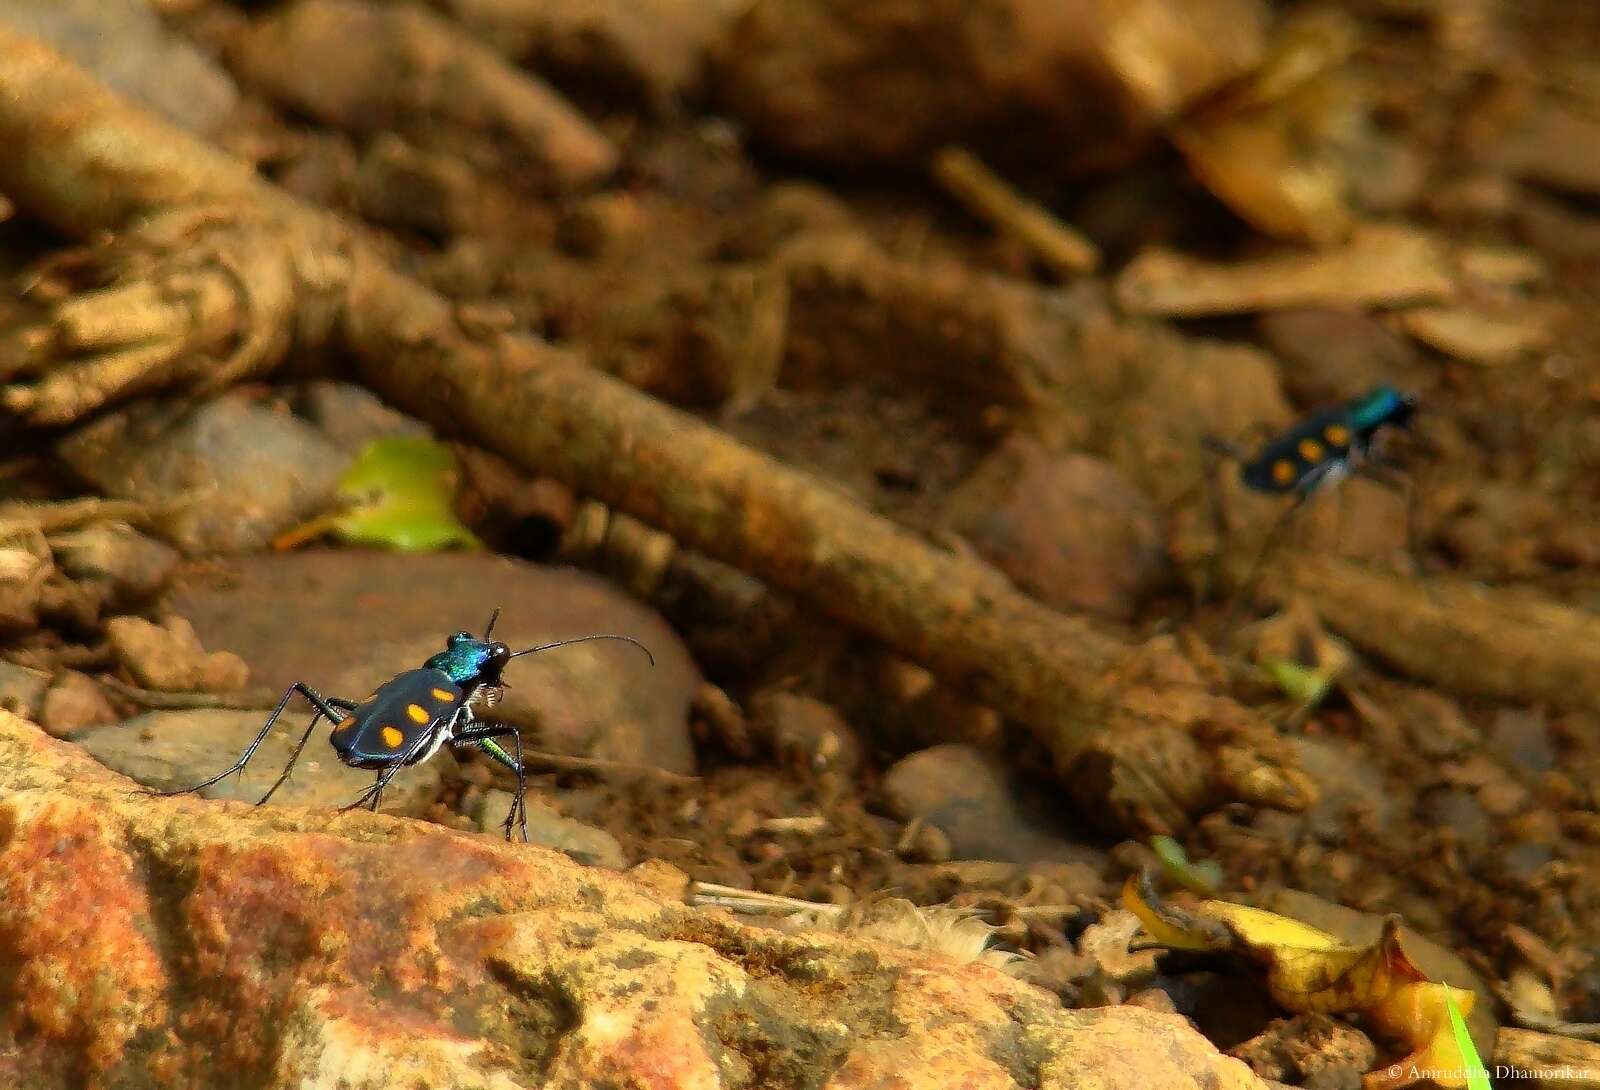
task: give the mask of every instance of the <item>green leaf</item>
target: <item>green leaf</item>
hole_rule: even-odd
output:
[[[414,437],[381,438],[367,445],[338,481],[337,493],[345,508],[327,521],[327,528],[345,541],[406,551],[433,551],[451,546],[480,547],[480,542],[456,516],[453,505],[457,481],[456,462],[449,449],[430,439]]]
[[[1268,676],[1290,700],[1302,707],[1312,708],[1325,697],[1332,683],[1332,678],[1321,671],[1295,662],[1277,659],[1270,659],[1262,663],[1262,668]]]
[[[1224,875],[1221,865],[1214,860],[1202,861],[1190,861],[1182,845],[1170,836],[1157,835],[1150,838],[1150,845],[1161,863],[1164,871],[1171,880],[1199,895],[1211,897],[1215,896],[1221,887]]]
[[[1469,1090],[1492,1090],[1487,1071],[1481,1059],[1459,1008],[1447,989],[1445,996],[1445,1003],[1449,1016],[1455,1043],[1463,1061]]]

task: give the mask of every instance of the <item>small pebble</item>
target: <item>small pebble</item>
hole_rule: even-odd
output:
[[[0,662],[0,708],[26,719],[36,720],[47,688],[50,683],[50,675],[43,671],[36,670],[6,662]]]
[[[119,718],[100,686],[87,676],[77,671],[67,670],[59,674],[44,695],[39,713],[39,723],[47,732],[58,738],[69,739],[89,728],[115,722]]]
[[[429,433],[425,425],[391,408],[369,391],[357,385],[329,380],[315,380],[301,387],[293,399],[295,409],[343,451],[352,456],[357,455],[373,440],[394,437],[427,437]]]
[[[786,766],[815,774],[830,771],[848,774],[858,768],[862,758],[862,745],[844,718],[830,705],[805,695],[781,691],[760,693],[752,702],[752,710],[780,762]]]
[[[178,553],[169,545],[140,533],[124,522],[102,522],[77,531],[51,535],[50,544],[56,562],[64,573],[75,582],[91,584],[103,589],[104,603],[114,609],[129,609],[153,598],[167,585],[179,561]]]
[[[164,692],[225,692],[244,688],[250,672],[241,658],[227,651],[208,653],[202,648],[191,624],[182,617],[170,616],[159,626],[138,617],[125,616],[110,619],[106,625],[106,635],[113,654],[141,687]]]
[[[151,529],[188,556],[254,551],[268,544],[276,535],[323,511],[349,458],[307,422],[259,402],[244,391],[233,391],[208,402],[146,401],[101,416],[68,434],[57,446],[58,455],[80,476],[108,495],[135,500],[166,512]]]
[[[1003,770],[979,751],[966,745],[949,744],[929,748],[902,759],[886,772],[880,789],[891,813],[905,820],[920,818],[946,835],[950,858],[1026,862],[1042,858],[1073,858],[1073,846],[1026,821],[1017,804],[1013,787]]]
[[[1002,444],[952,494],[945,508],[949,528],[963,536],[983,558],[1007,575],[1019,587],[1053,607],[1120,619],[1130,619],[1142,600],[1167,576],[1168,564],[1160,513],[1149,499],[1108,462],[1076,452],[1057,453],[1032,440],[1015,437]]]
[[[906,862],[921,863],[942,863],[951,859],[951,845],[948,837],[939,827],[917,820],[907,825],[902,836],[896,845],[896,851]]]
[[[525,802],[530,843],[562,852],[579,863],[619,870],[626,868],[627,860],[620,843],[608,832],[566,817],[538,798],[527,796]],[[512,792],[490,788],[484,792],[472,817],[480,831],[503,837],[504,823],[514,797]],[[520,843],[520,830],[513,829],[513,841]]]
[[[188,42],[166,30],[148,0],[3,0],[0,4],[0,21],[19,33],[44,41],[90,72],[120,96],[152,110],[178,125],[204,134],[218,129],[237,105],[238,90],[228,73]]]

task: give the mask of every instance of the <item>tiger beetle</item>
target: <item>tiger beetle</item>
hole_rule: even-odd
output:
[[[376,812],[384,790],[400,769],[428,760],[447,742],[453,750],[473,745],[516,775],[517,789],[503,829],[509,842],[513,827],[519,826],[525,843],[528,839],[525,802],[526,779],[520,735],[514,727],[476,721],[473,706],[497,704],[507,683],[500,676],[511,659],[571,644],[600,639],[621,640],[638,646],[654,666],[655,661],[647,647],[627,635],[598,634],[556,641],[514,652],[504,643],[490,640],[500,610],[496,609],[481,639],[464,630],[447,637],[444,650],[428,658],[422,667],[398,674],[359,702],[323,696],[301,681],[290,686],[255,737],[235,763],[217,775],[191,787],[150,793],[170,797],[199,791],[243,770],[297,692],[306,698],[316,711],[279,777],[257,804],[264,804],[283,785],[322,717],[334,725],[329,740],[340,760],[349,767],[377,771],[375,783],[342,811],[368,805]],[[507,753],[496,739],[511,737],[515,754]]]
[[[1418,406],[1417,398],[1388,386],[1379,386],[1345,404],[1313,412],[1262,445],[1253,456],[1224,441],[1208,437],[1204,442],[1211,450],[1238,460],[1242,484],[1256,492],[1292,496],[1292,501],[1273,522],[1234,599],[1243,600],[1277,536],[1291,518],[1313,494],[1351,475],[1362,476],[1401,492],[1408,502],[1407,537],[1411,535],[1410,514],[1411,483],[1396,472],[1397,467],[1380,457],[1373,448],[1381,432],[1392,428],[1407,429]]]

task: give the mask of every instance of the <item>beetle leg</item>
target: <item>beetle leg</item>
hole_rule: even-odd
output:
[[[1405,523],[1406,549],[1414,575],[1432,602],[1439,604],[1431,585],[1426,579],[1421,557],[1421,548],[1416,535],[1416,492],[1412,479],[1402,471],[1397,464],[1387,459],[1375,455],[1354,468],[1355,474],[1397,492],[1402,497],[1405,507]]]
[[[202,782],[186,788],[161,791],[148,791],[144,793],[168,797],[196,792],[219,782],[232,774],[242,771],[284,712],[291,699],[298,691],[317,709],[306,737],[324,715],[335,724],[344,718],[344,711],[338,706],[348,702],[339,701],[338,705],[326,699],[306,684],[297,681],[288,688],[258,733],[236,762],[220,773]],[[304,739],[295,750],[285,770],[285,777],[304,745]]]
[[[525,795],[526,789],[526,775],[520,733],[514,728],[496,724],[474,725],[458,734],[452,741],[452,745],[475,744],[485,753],[515,773],[517,780],[517,787],[512,806],[508,812],[504,828],[506,839],[510,840],[513,827],[520,826],[524,843],[530,840],[527,827]],[[510,755],[492,740],[508,736],[513,739],[515,756]]]
[[[1275,542],[1296,512],[1303,506],[1311,491],[1296,492],[1293,501],[1279,514],[1263,537],[1261,546],[1233,596],[1227,617],[1226,627],[1231,627],[1240,605],[1246,600],[1263,565]]]
[[[319,709],[313,716],[301,738],[296,745],[287,763],[277,779],[271,787],[258,801],[256,805],[264,805],[289,778],[295,764],[323,716]]]

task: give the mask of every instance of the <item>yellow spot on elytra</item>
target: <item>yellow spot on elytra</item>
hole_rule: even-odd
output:
[[[417,704],[409,704],[406,709],[407,715],[415,722],[419,724],[426,724],[431,718],[430,713]]]
[[[1324,451],[1323,445],[1311,438],[1303,438],[1297,445],[1297,449],[1303,459],[1309,463],[1315,463],[1322,458]]]
[[[452,702],[455,698],[455,694],[451,692],[438,688],[432,688],[432,694],[435,699],[442,702]]]
[[[1348,443],[1351,433],[1347,427],[1337,424],[1333,424],[1324,429],[1324,436],[1329,443],[1334,446],[1343,446]]]
[[[382,740],[389,749],[397,749],[404,740],[404,735],[400,730],[392,726],[384,726],[380,731]]]
[[[1285,458],[1274,463],[1272,467],[1272,477],[1279,485],[1288,485],[1296,479],[1296,469],[1294,463]]]

